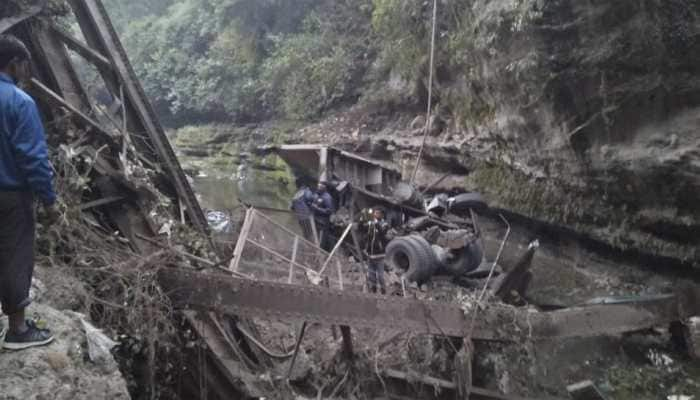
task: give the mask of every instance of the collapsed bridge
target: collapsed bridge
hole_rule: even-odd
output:
[[[255,374],[268,368],[270,356],[259,350],[252,318],[266,318],[341,326],[346,356],[352,356],[352,328],[387,328],[433,335],[488,341],[514,341],[571,338],[628,332],[666,324],[700,314],[700,293],[697,288],[679,290],[676,294],[621,301],[610,304],[591,304],[567,309],[545,312],[467,298],[458,304],[404,297],[385,297],[367,294],[348,277],[357,272],[340,255],[328,253],[252,208],[247,214],[230,264],[224,269],[218,261],[198,260],[211,267],[204,271],[173,267],[161,271],[158,279],[176,308],[185,311],[185,318],[208,347],[206,398],[229,398],[234,392],[250,397],[262,396],[266,393],[253,383]],[[171,197],[173,217],[186,221],[211,243],[206,219],[157,118],[136,77],[100,0],[70,0],[70,6],[85,40],[79,39],[41,13],[41,7],[33,7],[0,21],[0,30],[13,32],[28,43],[34,57],[35,78],[30,89],[39,98],[55,122],[67,117],[89,133],[83,144],[94,159],[98,185],[93,190],[100,195],[84,207],[85,213],[96,207],[103,208],[136,253],[149,254],[157,248],[157,226],[142,206],[148,196],[132,183],[129,166],[122,162],[126,146],[138,149],[139,162],[156,172],[150,177]],[[78,75],[70,51],[95,67],[112,97],[107,107],[98,107],[88,94]],[[363,160],[364,166],[354,180],[374,185],[397,181],[397,176]],[[507,273],[526,267],[535,259],[535,248],[523,252],[521,265],[509,266]],[[321,165],[328,159],[328,151],[321,147],[303,149],[317,156]],[[481,389],[472,392],[486,398],[508,398],[501,394]],[[352,163],[343,161],[338,170],[355,172]],[[490,286],[491,298],[495,297],[498,288]],[[380,196],[357,188],[367,196]],[[67,138],[51,138],[60,144]],[[264,236],[256,227],[266,227]],[[298,335],[298,343],[303,339],[303,329]]]

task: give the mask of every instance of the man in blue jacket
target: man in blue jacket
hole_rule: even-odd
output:
[[[38,328],[34,322],[26,320],[25,311],[30,302],[29,293],[34,268],[35,210],[35,198],[39,199],[46,209],[49,222],[53,222],[59,217],[55,206],[56,196],[53,186],[53,174],[49,159],[43,126],[35,101],[17,85],[30,77],[30,53],[21,41],[10,35],[0,35],[0,301],[3,313],[9,317],[9,327],[3,345],[5,349],[18,350],[50,343],[54,338],[49,330]]]
[[[334,245],[331,230],[331,217],[335,212],[334,200],[328,191],[327,182],[323,182],[323,181],[318,184],[316,193],[311,207],[319,236],[321,248],[327,251],[331,251]]]

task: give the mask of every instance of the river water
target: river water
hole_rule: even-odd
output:
[[[290,170],[284,167],[273,169],[255,167],[252,163],[248,165],[239,165],[235,164],[225,165],[218,163],[214,166],[207,164],[207,159],[187,159],[182,163],[190,166],[195,165],[199,173],[193,177],[193,187],[199,198],[202,207],[206,210],[214,210],[223,211],[235,209],[243,203],[261,207],[288,209],[290,201],[295,191],[294,180]],[[279,160],[275,160],[275,165],[279,165]]]

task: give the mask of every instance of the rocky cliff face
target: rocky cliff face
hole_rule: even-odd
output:
[[[699,267],[700,263],[700,43],[700,3],[696,0],[473,0],[463,3],[445,0],[441,2],[435,89],[436,111],[444,122],[430,136],[418,182],[426,185],[448,171],[454,175],[443,183],[443,188],[464,188],[482,191],[493,205],[526,217],[577,232],[621,250],[629,250]],[[423,104],[426,82],[405,82],[396,69],[387,73],[379,83],[381,95],[400,99],[388,106],[360,105],[286,137],[293,142],[332,142],[376,158],[393,159],[410,175],[421,140],[421,123],[410,124],[416,114],[408,115],[406,104]],[[430,9],[425,6],[418,19],[429,19]],[[458,24],[453,21],[451,9],[460,8]],[[215,143],[216,148],[224,148],[229,144]],[[427,57],[415,61],[423,66]],[[239,150],[240,138],[233,149]]]
[[[623,250],[638,250],[700,267],[700,2],[689,0],[608,0],[592,2],[573,0],[474,0],[472,8],[472,32],[463,50],[470,70],[438,71],[437,93],[441,106],[447,106],[452,123],[446,132],[429,140],[424,173],[418,177],[425,183],[443,171],[456,170],[461,177],[450,179],[449,185],[465,186],[485,192],[492,204],[547,223],[569,228]],[[386,129],[374,140],[400,149],[397,161],[414,159],[419,139]]]

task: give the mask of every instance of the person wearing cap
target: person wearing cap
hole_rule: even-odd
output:
[[[328,190],[326,181],[319,182],[315,196],[311,206],[319,237],[321,248],[327,251],[331,251],[334,244],[331,235],[331,224],[330,219],[335,211],[334,201]]]
[[[39,200],[46,211],[48,224],[55,222],[59,216],[56,206],[57,197],[53,185],[53,174],[49,159],[44,130],[37,106],[32,98],[18,86],[30,77],[30,52],[20,40],[10,35],[0,35],[0,222],[0,301],[3,313],[8,316],[9,325],[2,348],[12,350],[18,350],[49,344],[54,338],[49,330],[40,328],[32,321],[26,320],[25,309],[30,303],[30,290],[34,266],[35,214],[35,199]]]

